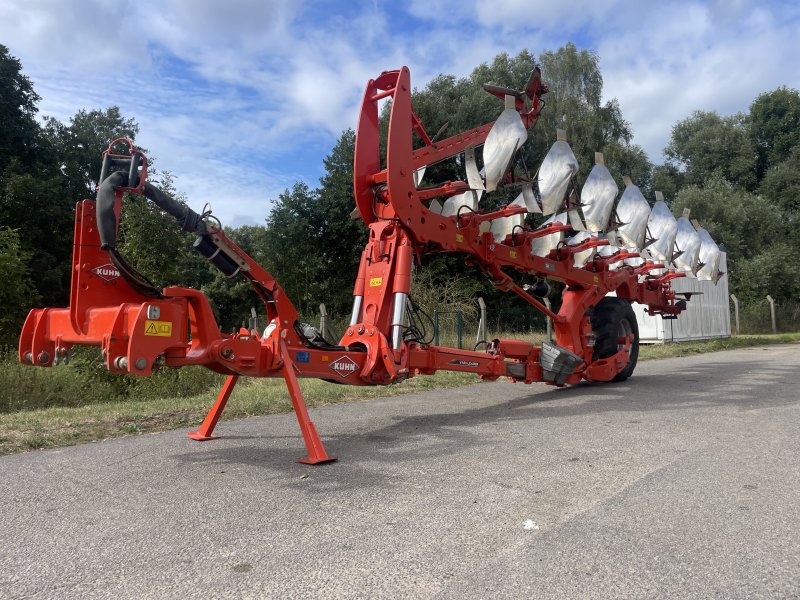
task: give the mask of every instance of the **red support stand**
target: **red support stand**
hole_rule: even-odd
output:
[[[200,428],[196,431],[192,431],[187,434],[191,439],[198,441],[206,441],[216,439],[220,436],[212,435],[215,427],[239,378],[240,375],[234,374],[227,377],[219,394],[215,403],[208,413]]]
[[[327,453],[313,423],[309,417],[295,371],[295,367],[285,342],[282,338],[279,343],[282,362],[281,370],[285,380],[304,440],[308,454],[308,458],[299,459],[298,462],[314,465],[336,461],[336,457],[330,457]]]

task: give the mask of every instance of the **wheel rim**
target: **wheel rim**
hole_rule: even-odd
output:
[[[628,319],[624,318],[620,320],[617,335],[617,351],[625,349],[629,354],[634,338],[633,329]]]

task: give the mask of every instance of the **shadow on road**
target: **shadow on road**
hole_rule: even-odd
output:
[[[444,461],[467,448],[474,452],[493,446],[508,434],[504,431],[494,436],[483,428],[478,435],[476,427],[481,425],[494,426],[510,421],[532,421],[620,412],[647,413],[666,411],[703,409],[723,406],[738,410],[758,410],[798,402],[780,398],[770,390],[776,386],[797,385],[798,375],[792,366],[753,361],[739,363],[738,375],[732,379],[723,377],[717,367],[721,362],[691,366],[673,374],[641,374],[621,383],[584,383],[574,386],[530,393],[520,384],[520,397],[475,408],[437,412],[435,405],[430,413],[393,417],[394,423],[374,430],[332,435],[321,434],[329,452],[343,461],[312,469],[293,462],[303,455],[302,441],[298,431],[294,448],[265,448],[250,446],[216,448],[210,451],[185,453],[176,457],[181,461],[212,466],[230,464],[249,465],[295,477],[283,478],[283,485],[301,487],[307,492],[331,493],[339,489],[376,485],[391,486],[393,479],[373,463],[400,464],[432,457]],[[276,440],[293,436],[231,436],[227,439],[257,440],[262,439]],[[456,402],[459,389],[440,391]],[[478,384],[488,398],[492,393],[492,384]],[[313,481],[299,481],[302,474],[313,474]],[[403,399],[397,398],[398,408],[402,407]],[[524,451],[536,451],[532,446]]]

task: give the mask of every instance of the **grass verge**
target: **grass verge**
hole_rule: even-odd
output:
[[[83,404],[74,401],[68,406],[54,406],[32,410],[24,409],[0,413],[0,454],[9,454],[30,450],[62,446],[120,436],[150,433],[184,427],[196,428],[215,399],[216,388],[203,393],[187,396],[167,396],[138,400],[121,400]],[[398,385],[374,387],[343,386],[316,380],[302,380],[300,384],[309,407],[467,385],[478,381],[474,375],[441,371],[433,376],[420,376]],[[252,379],[240,381],[223,416],[223,420],[289,412],[291,405],[282,379]],[[738,348],[800,341],[800,333],[771,336],[742,336],[733,338],[640,347],[640,360],[674,357]],[[174,392],[171,384],[165,391]]]

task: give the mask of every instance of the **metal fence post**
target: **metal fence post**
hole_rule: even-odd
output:
[[[434,310],[433,323],[434,327],[434,331],[433,344],[437,346],[439,345],[439,312],[436,310]]]
[[[777,334],[776,319],[776,315],[775,311],[774,300],[771,295],[767,295],[766,298],[770,304],[771,318],[772,328],[773,334]]]
[[[457,332],[458,350],[463,348],[462,336],[463,330],[463,314],[459,309],[456,313],[456,322]]]
[[[320,332],[325,339],[329,341],[335,340],[336,336],[331,328],[330,317],[324,304],[320,304],[319,308],[320,310]]]
[[[546,316],[547,336],[548,340],[552,342],[552,321],[550,317]],[[552,310],[551,303],[549,298],[545,297],[543,301],[548,310]]]
[[[730,294],[730,297],[733,302],[734,306],[735,320],[735,332],[737,336],[740,335],[740,324],[739,309],[739,305],[738,298],[734,294]]]
[[[483,298],[479,297],[477,300],[480,308],[480,320],[478,325],[478,329],[476,341],[476,346],[481,342],[486,342],[486,306],[485,302]]]

